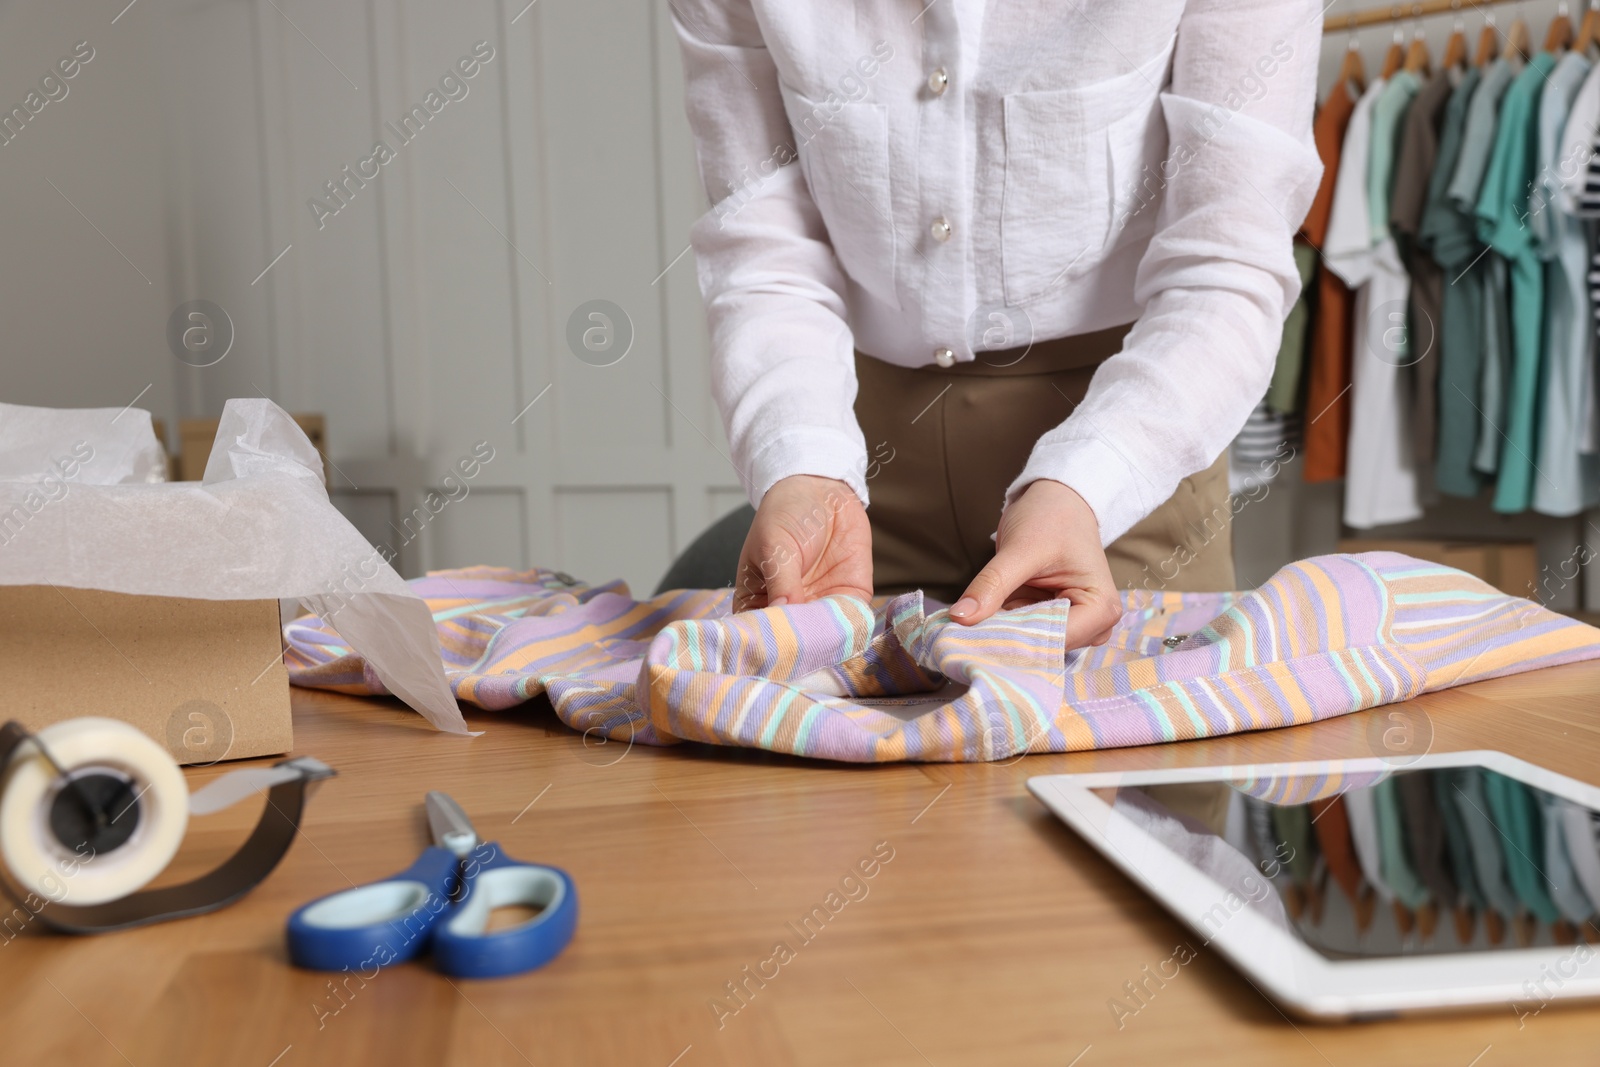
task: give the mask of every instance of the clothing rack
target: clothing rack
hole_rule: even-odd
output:
[[[1324,17],[1324,34],[1346,32],[1366,26],[1395,22],[1407,21],[1417,18],[1454,12],[1459,14],[1469,7],[1474,10],[1511,2],[1511,0],[1471,0],[1465,4],[1460,0],[1423,0],[1419,2],[1371,8],[1336,17]]]
[[[1595,289],[1586,284],[1596,247],[1577,247],[1594,215],[1575,201],[1588,177],[1559,167],[1559,159],[1595,159],[1592,130],[1566,147],[1572,104],[1600,115],[1600,74],[1595,73],[1600,0],[1508,4],[1503,0],[1439,0],[1386,4],[1357,0],[1326,13],[1319,79],[1330,94],[1317,114],[1329,172],[1296,265],[1316,280],[1299,356],[1287,322],[1280,362],[1256,423],[1302,415],[1299,443],[1288,425],[1281,433],[1301,461],[1293,506],[1339,507],[1340,536],[1355,539],[1414,538],[1431,550],[1465,540],[1534,543],[1538,563],[1570,555],[1584,561],[1564,586],[1536,596],[1570,609],[1600,607],[1600,568],[1583,566],[1600,557],[1600,536],[1585,519],[1600,516],[1592,459],[1600,432],[1591,411],[1554,410],[1550,397],[1579,396],[1577,388],[1528,389],[1530,366],[1546,376],[1565,370],[1576,380],[1597,349],[1578,354],[1582,336],[1592,338]],[[1416,99],[1428,88],[1424,112],[1438,133],[1449,116],[1455,129],[1456,154],[1443,166],[1458,167],[1471,98],[1489,75],[1498,80],[1491,122],[1474,133],[1488,160],[1459,199],[1445,194],[1457,175],[1435,182],[1439,141],[1405,134]],[[1511,290],[1509,273],[1490,275],[1498,260],[1477,246],[1479,212],[1495,215],[1507,235],[1518,228],[1519,210],[1543,240],[1566,255],[1541,294]],[[1537,153],[1497,164],[1509,177],[1494,196],[1483,197],[1485,178],[1502,138],[1502,98],[1521,77],[1514,123],[1529,132],[1542,118],[1549,76],[1559,66],[1566,115],[1552,118]],[[1388,258],[1357,287],[1338,292],[1338,265],[1377,263],[1377,238],[1361,240],[1372,204],[1387,205],[1405,278]],[[1397,334],[1409,348],[1413,318],[1424,356],[1411,363],[1367,359],[1364,384],[1343,372],[1391,344],[1372,309],[1404,300],[1407,329]],[[1348,126],[1362,95],[1376,84],[1390,94],[1383,136],[1387,191],[1371,191],[1376,102],[1367,100],[1364,131],[1352,141]],[[1495,329],[1473,327],[1488,307],[1507,309],[1520,298],[1524,325],[1540,307],[1539,340],[1504,329],[1511,317],[1496,311]],[[1371,401],[1391,367],[1402,414]],[[1296,552],[1325,551],[1327,531],[1291,533]],[[1438,281],[1431,249],[1470,253]],[[1525,372],[1515,408],[1509,400],[1507,368]],[[1482,300],[1475,311],[1462,310],[1462,294],[1477,283]],[[1561,180],[1540,183],[1539,213],[1534,210],[1531,179],[1537,174]],[[1345,209],[1337,213],[1334,188],[1347,173]],[[1519,425],[1515,448],[1499,430],[1515,417]],[[1501,381],[1486,403],[1487,365]],[[1301,393],[1293,403],[1288,386],[1298,364]],[[1362,54],[1383,60],[1364,73]],[[1367,295],[1366,311],[1353,310],[1359,292]],[[1321,326],[1349,321],[1349,331]],[[1559,142],[1554,161],[1542,155]]]

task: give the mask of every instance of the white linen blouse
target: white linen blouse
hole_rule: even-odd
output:
[[[1266,389],[1285,317],[1300,289],[1290,247],[1322,172],[1310,133],[1322,19],[1318,0],[1105,0],[986,3],[982,0],[669,0],[683,55],[688,115],[711,208],[691,231],[712,339],[713,388],[744,487],[754,503],[781,477],[806,473],[847,481],[866,503],[867,446],[854,418],[854,348],[899,366],[952,365],[992,350],[1134,322],[1121,352],[1101,366],[1084,401],[1038,442],[1007,500],[1040,477],[1070,485],[1092,506],[1107,544],[1171,496],[1181,479],[1208,466],[1226,447]]]

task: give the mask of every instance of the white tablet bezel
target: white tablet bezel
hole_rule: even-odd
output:
[[[1240,895],[1199,870],[1090,791],[1096,788],[1273,777],[1411,770],[1432,767],[1475,766],[1489,769],[1600,812],[1600,789],[1499,752],[1469,751],[1426,755],[1403,761],[1374,758],[1037,776],[1027,780],[1028,790],[1074,830],[1279,1004],[1309,1018],[1338,1019],[1418,1011],[1499,1005],[1519,1014],[1539,1009],[1547,1001],[1600,996],[1600,947],[1579,945],[1443,954],[1375,960],[1330,960],[1285,932],[1248,904],[1230,910],[1226,898]],[[1216,921],[1219,904],[1225,919],[1212,930],[1204,920]]]

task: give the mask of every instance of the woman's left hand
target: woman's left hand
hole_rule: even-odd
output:
[[[1071,603],[1067,621],[1066,649],[1106,643],[1122,612],[1122,602],[1111,575],[1094,512],[1076,491],[1054,480],[1042,479],[1032,482],[1002,514],[996,537],[996,554],[969,585],[965,593],[950,610],[951,618],[967,626],[989,618],[994,612],[1063,597]]]

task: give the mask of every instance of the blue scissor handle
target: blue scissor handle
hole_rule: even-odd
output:
[[[483,978],[517,974],[536,969],[558,956],[574,936],[578,918],[578,902],[575,884],[565,871],[554,867],[524,863],[507,857],[497,843],[484,843],[463,860],[466,896],[434,929],[432,945],[435,964],[441,972],[456,977]],[[536,905],[542,909],[538,916],[509,928],[485,933],[491,911],[509,905]]]
[[[301,907],[289,917],[287,933],[290,959],[295,965],[316,970],[352,970],[363,971],[410,959],[428,945],[431,933],[450,907],[450,898],[460,880],[458,856],[444,848],[428,847],[411,867],[388,879],[326,895]]]

